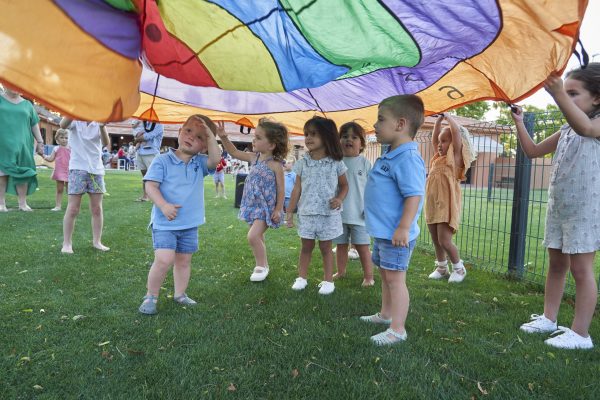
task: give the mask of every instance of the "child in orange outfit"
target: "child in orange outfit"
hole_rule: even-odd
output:
[[[462,261],[459,256],[459,252],[452,240],[452,235],[459,229],[462,198],[461,193],[460,182],[466,180],[465,174],[476,156],[467,130],[456,122],[450,114],[444,113],[436,121],[432,135],[432,145],[436,152],[430,162],[430,168],[425,191],[425,216],[435,249],[436,255],[436,268],[428,277],[432,279],[441,279],[449,276],[449,282],[462,282],[467,274]],[[447,259],[448,255],[453,266],[451,275],[448,271]],[[440,125],[444,119],[450,125],[442,130]]]

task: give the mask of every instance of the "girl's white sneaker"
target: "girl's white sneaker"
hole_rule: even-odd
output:
[[[305,289],[307,285],[307,280],[301,277],[297,277],[295,281],[293,285],[292,284],[292,289],[297,291]]]
[[[320,289],[319,289],[318,293],[322,295],[327,295],[333,293],[335,289],[335,285],[333,282],[323,281],[318,285]]]
[[[590,336],[586,337],[583,337],[570,329],[565,327],[559,326],[557,330],[551,335],[552,337],[544,341],[546,344],[557,348],[566,349],[589,349],[593,348],[593,343]]]

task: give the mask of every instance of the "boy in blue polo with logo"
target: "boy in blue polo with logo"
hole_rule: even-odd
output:
[[[378,119],[374,126],[378,142],[389,145],[389,149],[376,161],[368,176],[364,197],[366,226],[369,233],[374,239],[372,258],[374,264],[378,266],[382,280],[382,304],[380,312],[373,315],[360,317],[362,321],[371,323],[389,325],[388,329],[370,338],[377,345],[390,345],[402,342],[407,338],[405,323],[409,307],[409,295],[406,283],[406,272],[419,232],[417,221],[422,208],[425,188],[425,166],[414,138],[418,130],[424,121],[424,107],[421,99],[414,95],[400,95],[385,99],[379,104]]]
[[[147,194],[153,203],[151,218],[152,235],[155,258],[148,275],[147,292],[138,310],[144,314],[156,314],[159,291],[169,269],[173,264],[174,288],[174,300],[179,304],[192,306],[197,303],[186,295],[191,272],[191,257],[198,248],[198,226],[205,223],[204,208],[204,178],[220,162],[221,152],[215,137],[216,126],[208,117],[201,115],[192,115],[179,130],[177,150],[172,149],[154,159],[144,179]]]

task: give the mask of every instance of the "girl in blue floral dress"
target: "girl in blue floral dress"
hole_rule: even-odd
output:
[[[263,281],[269,273],[264,234],[269,227],[276,228],[283,222],[284,184],[283,161],[288,153],[288,132],[284,125],[263,118],[259,121],[252,144],[255,153],[244,152],[237,149],[229,140],[225,131],[223,123],[219,123],[217,132],[226,151],[233,157],[252,164],[250,171],[246,179],[239,214],[240,219],[247,222],[250,226],[247,238],[255,258],[256,265],[250,278],[253,282]]]

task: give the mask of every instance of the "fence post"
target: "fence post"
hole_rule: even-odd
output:
[[[513,198],[512,217],[511,223],[508,272],[515,277],[522,278],[524,274],[524,263],[526,240],[528,209],[531,175],[531,161],[524,153],[520,145],[517,145]],[[535,118],[535,114],[527,111],[524,115],[524,124],[529,134],[532,138],[534,134]]]
[[[488,203],[491,199],[492,195],[493,183],[495,172],[495,165],[494,163],[490,163],[488,177],[487,199]]]

